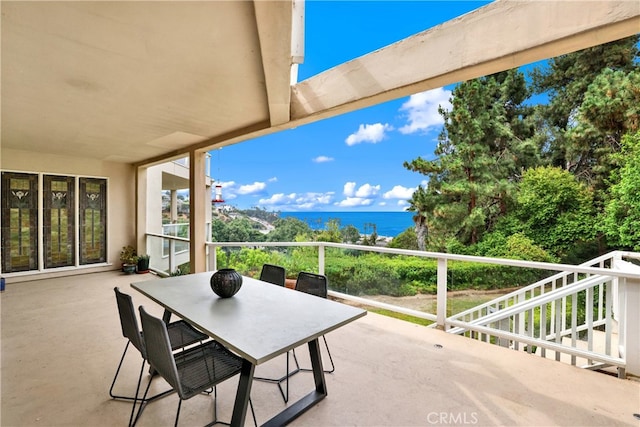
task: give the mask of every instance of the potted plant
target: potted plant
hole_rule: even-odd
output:
[[[150,255],[146,254],[142,254],[144,255],[139,255],[137,261],[137,273],[141,274],[144,273],[148,273],[149,271],[149,267]]]
[[[120,253],[120,260],[122,263],[122,271],[126,274],[130,274],[135,273],[137,265],[138,257],[135,250],[136,249],[129,245],[123,247]]]

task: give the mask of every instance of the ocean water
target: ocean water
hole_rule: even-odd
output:
[[[290,217],[294,217],[305,222],[314,230],[323,229],[328,221],[335,219],[339,220],[341,227],[352,225],[356,227],[361,234],[371,234],[373,231],[373,226],[375,223],[376,231],[379,236],[394,237],[406,230],[407,228],[415,226],[412,219],[413,212],[401,211],[403,212],[280,212],[281,218]]]

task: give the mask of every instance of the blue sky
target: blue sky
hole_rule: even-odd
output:
[[[404,169],[403,163],[419,156],[431,159],[443,122],[437,111],[438,105],[448,106],[452,87],[446,87],[389,102],[347,114],[212,151],[211,175],[221,185],[225,202],[242,210],[256,206],[273,211],[402,211],[408,206],[407,201],[417,186],[423,183],[424,176]],[[480,7],[489,2],[471,1],[323,1],[307,0],[305,6],[305,60],[299,67],[298,82],[332,67],[368,53]]]

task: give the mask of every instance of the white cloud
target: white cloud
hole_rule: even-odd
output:
[[[311,160],[316,163],[320,163],[329,162],[334,160],[334,158],[326,156],[319,156]]]
[[[344,184],[343,194],[348,197],[352,196],[354,195],[354,191],[356,184],[355,182],[348,182]]]
[[[351,197],[366,198],[371,197],[377,194],[380,189],[380,185],[362,184],[356,191],[356,182],[348,182],[344,184],[343,190],[343,194],[347,197]]]
[[[377,124],[361,124],[356,132],[348,136],[345,141],[348,146],[350,146],[364,142],[377,143],[381,141],[385,136],[385,132],[391,131],[395,128],[388,124],[375,123]]]
[[[374,201],[375,195],[380,191],[380,185],[363,184],[356,189],[356,182],[348,182],[344,184],[343,193],[347,197],[343,200],[335,203],[336,206],[343,207],[370,206]]]
[[[277,177],[273,177],[269,179],[268,178],[268,182],[276,182],[278,181]]]
[[[328,192],[326,193],[306,193],[300,196],[296,199],[296,203],[301,204],[311,203],[318,204],[326,204],[330,203],[331,199],[335,193],[333,192]]]
[[[237,189],[237,193],[241,195],[248,195],[258,193],[262,191],[266,188],[266,184],[263,182],[254,182],[253,184],[243,185],[242,185]]]
[[[383,196],[384,199],[407,199],[411,198],[416,188],[410,188],[404,187],[400,185],[396,185],[389,191],[384,193]]]
[[[400,128],[399,131],[404,134],[408,134],[421,131],[425,132],[434,127],[440,126],[445,122],[438,111],[438,105],[450,112],[452,106],[449,100],[451,96],[451,91],[440,88],[412,95],[407,102],[402,105],[401,111],[407,111],[408,124]]]
[[[399,200],[398,199],[397,206],[402,207],[408,207],[409,205],[408,201],[406,200]]]
[[[296,199],[296,193],[291,193],[287,195],[281,193],[277,193],[266,199],[259,199],[258,204],[272,205],[285,204],[290,203]]]
[[[357,197],[347,197],[347,198],[339,202],[335,203],[335,206],[344,207],[368,206],[372,204],[372,199],[369,199]]]
[[[235,199],[239,196],[256,195],[263,194],[267,186],[267,184],[263,182],[255,182],[251,184],[240,185],[234,181],[228,181],[224,182],[216,182],[215,185],[221,185],[222,189],[222,198],[227,201]],[[271,178],[268,182],[272,182],[278,180],[275,178]]]
[[[259,200],[257,205],[268,206],[277,209],[285,208],[291,210],[310,210],[330,203],[335,192],[328,192],[326,193],[301,193],[303,194],[293,193],[285,194],[283,193],[275,194],[268,198]]]
[[[358,189],[355,194],[356,197],[365,198],[371,197],[377,194],[380,189],[380,185],[373,186],[369,184],[365,184],[358,188]]]

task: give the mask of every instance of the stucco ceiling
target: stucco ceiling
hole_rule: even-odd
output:
[[[254,2],[248,1],[142,2],[10,2],[2,1],[2,143],[4,147],[127,162],[135,162],[177,150],[215,135],[232,134],[257,125],[269,125],[272,119],[270,102],[288,103],[290,88],[292,2]],[[266,75],[275,76],[267,84]]]

